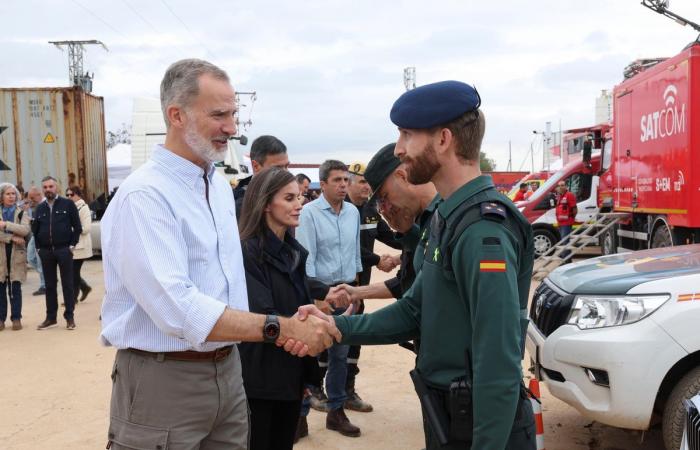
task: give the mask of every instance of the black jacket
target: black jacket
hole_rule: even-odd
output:
[[[360,214],[360,232],[361,262],[364,270],[359,274],[359,285],[365,285],[369,284],[372,267],[378,265],[381,256],[374,253],[374,244],[377,239],[389,246],[396,249],[402,249],[402,245],[395,237],[394,233],[385,221],[382,219],[373,203],[365,202],[361,205],[354,205],[358,210]],[[348,196],[345,201],[352,202]]]
[[[78,242],[82,229],[78,211],[73,201],[64,197],[57,196],[54,201],[53,208],[50,208],[46,200],[42,201],[37,207],[31,225],[32,231],[35,237],[36,245],[37,248],[61,248],[71,246],[75,246]]]
[[[312,303],[306,276],[305,266],[308,253],[288,232],[283,243],[269,231],[261,252],[259,238],[252,238],[242,241],[242,247],[250,312],[290,317],[295,313],[300,305]],[[243,343],[239,345],[246,393],[249,398],[272,400],[295,401],[301,400],[304,383],[318,385],[321,381],[316,359],[311,357],[300,358],[289,354],[284,349],[273,344],[257,343]]]
[[[244,197],[248,186],[253,176],[250,176],[239,180],[237,186],[233,189],[234,201],[235,199],[236,214],[237,220],[240,221],[240,216],[243,204]]]

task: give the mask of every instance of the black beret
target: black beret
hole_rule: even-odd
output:
[[[381,148],[372,158],[365,169],[364,176],[373,191],[372,198],[381,187],[384,182],[388,177],[401,163],[399,159],[394,155],[395,143],[391,143]]]
[[[447,123],[468,112],[477,110],[481,103],[480,96],[474,87],[462,82],[450,80],[425,85],[406,92],[396,100],[391,110],[390,117],[391,121],[399,127],[409,129],[426,129]]]

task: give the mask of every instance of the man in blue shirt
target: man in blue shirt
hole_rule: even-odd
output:
[[[319,173],[322,195],[317,199],[309,203],[303,208],[295,237],[309,252],[306,264],[307,275],[329,285],[333,286],[343,283],[356,284],[357,274],[362,272],[360,240],[360,219],[358,210],[351,203],[345,202],[349,178],[347,166],[340,161],[327,160],[319,167]],[[347,395],[345,388],[347,373],[346,362],[349,346],[336,344],[328,350],[329,361],[326,382],[329,410],[325,426],[346,436],[355,437],[360,436],[360,429],[352,424],[346,416],[343,408]],[[342,313],[343,309],[336,309],[334,313]]]

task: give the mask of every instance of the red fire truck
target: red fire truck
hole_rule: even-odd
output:
[[[614,89],[614,119],[611,143],[606,143],[603,153],[598,195],[601,212],[630,212],[629,218],[601,238],[601,246],[604,254],[627,250],[634,250],[700,242],[700,110],[700,43],[694,42],[677,55],[665,60],[655,60],[656,64],[650,67],[648,61],[638,67],[630,66],[626,73],[636,73]]]

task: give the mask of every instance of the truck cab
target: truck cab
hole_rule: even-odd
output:
[[[569,190],[576,196],[578,211],[576,218],[576,226],[594,219],[598,212],[598,203],[597,194],[599,178],[597,174],[600,169],[600,154],[592,154],[590,161],[573,160],[548,178],[546,182],[526,200],[515,204],[532,225],[536,257],[544,254],[561,239],[557,224],[555,211],[556,205],[555,189],[559,181],[564,180]]]

